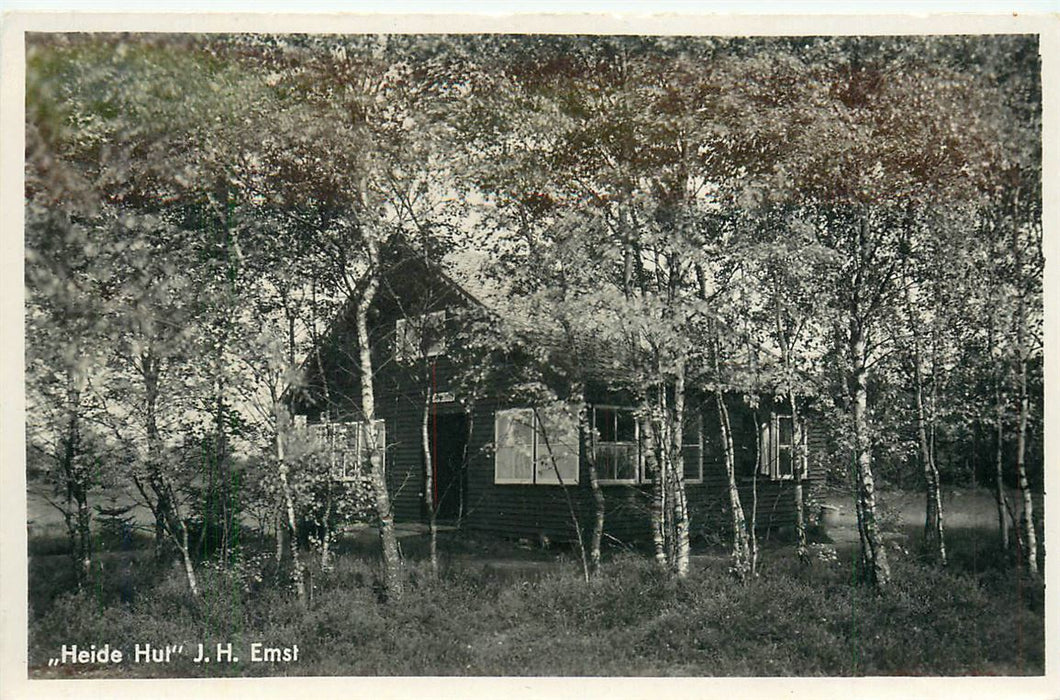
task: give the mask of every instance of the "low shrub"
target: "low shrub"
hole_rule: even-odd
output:
[[[200,567],[200,599],[191,597],[181,571],[133,581],[137,593],[131,601],[88,593],[57,596],[50,610],[31,619],[30,665],[39,665],[62,644],[151,641],[241,645],[256,640],[280,645],[299,644],[301,655],[298,664],[243,664],[211,668],[185,660],[169,666],[123,666],[122,675],[254,675],[275,673],[325,675],[655,675],[836,675],[1042,673],[1043,664],[1043,586],[1013,567],[994,564],[975,571],[955,565],[943,570],[912,554],[893,558],[893,584],[882,594],[854,583],[850,552],[805,564],[788,547],[765,549],[759,576],[741,585],[729,575],[727,556],[698,555],[686,580],[676,580],[658,571],[650,558],[621,552],[608,559],[598,577],[586,584],[575,561],[500,567],[449,556],[439,577],[422,561],[408,562],[406,591],[398,601],[382,602],[378,594],[379,571],[377,561],[343,554],[326,573],[310,560],[311,603],[307,609],[295,599],[288,571],[265,575],[261,585],[247,585],[247,570]]]

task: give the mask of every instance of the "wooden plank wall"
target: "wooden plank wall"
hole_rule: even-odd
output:
[[[430,375],[425,366],[407,367],[392,359],[394,322],[410,310],[420,312],[466,302],[447,282],[433,281],[422,266],[408,265],[384,288],[372,313],[370,330],[377,376],[375,386],[377,416],[387,421],[387,480],[397,521],[422,522],[423,461],[420,434],[425,384],[429,375],[439,391],[457,392],[453,385],[454,369],[449,357],[439,356]],[[493,435],[495,410],[508,406],[502,399],[480,401],[473,407],[467,483],[466,512],[462,527],[507,537],[567,540],[574,538],[572,511],[586,530],[592,521],[592,502],[585,454],[581,457],[579,485],[569,488],[553,485],[494,485]],[[356,420],[360,414],[358,374],[355,361],[353,324],[348,317],[341,317],[333,326],[321,350],[324,369],[332,399],[339,407],[334,419]],[[728,532],[726,478],[719,458],[704,449],[704,483],[686,486],[694,535]],[[609,485],[604,487],[607,511],[605,528],[609,538],[622,542],[650,539],[649,485]],[[750,515],[757,434],[754,417],[737,397],[729,397],[741,497],[746,513]],[[795,521],[791,481],[758,481],[758,521],[761,528],[789,526]],[[689,402],[690,410],[702,410],[708,437],[717,418],[710,396]],[[320,413],[311,400],[294,400],[295,410],[315,420]],[[309,385],[321,385],[315,363],[308,367]],[[810,452],[819,449],[821,430],[811,430]],[[461,410],[457,402],[438,407],[439,411]],[[816,481],[824,477],[819,468],[811,469],[810,479]],[[598,403],[622,403],[599,396]],[[401,290],[402,299],[396,299],[395,290]],[[768,402],[758,410],[769,411]]]
[[[578,486],[567,488],[554,485],[494,484],[493,436],[495,410],[507,407],[504,402],[493,400],[476,403],[473,411],[469,457],[465,517],[461,525],[467,529],[513,538],[574,539],[572,511],[584,530],[592,524],[592,502],[584,444]],[[380,397],[380,415],[387,420],[388,448],[388,482],[398,521],[417,522],[422,519],[421,495],[423,462],[420,441],[421,399],[414,400],[406,393]],[[603,487],[606,501],[605,533],[621,543],[650,539],[650,485],[608,485]],[[707,536],[728,532],[728,491],[723,465],[705,454],[703,483],[686,485],[693,534]],[[758,521],[761,531],[793,526],[795,514],[792,482],[759,477],[757,484]],[[746,517],[750,518],[754,488],[754,421],[733,421],[734,440],[738,455],[744,455],[738,465],[740,494]],[[823,479],[818,460],[811,459],[810,482]],[[810,437],[811,450],[819,446],[819,439]],[[454,410],[453,405],[438,410]]]

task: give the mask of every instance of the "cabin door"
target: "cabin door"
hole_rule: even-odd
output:
[[[429,429],[435,477],[432,486],[432,498],[438,520],[456,521],[462,517],[465,511],[466,489],[467,432],[468,422],[467,415],[462,411],[457,412],[439,412],[430,417]]]

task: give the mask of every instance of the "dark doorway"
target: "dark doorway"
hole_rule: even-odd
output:
[[[431,438],[431,452],[433,459],[435,476],[432,496],[437,519],[445,521],[456,521],[463,516],[466,491],[466,473],[465,469],[468,419],[465,413],[461,412],[434,413],[430,418],[429,430]]]

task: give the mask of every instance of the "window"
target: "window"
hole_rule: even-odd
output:
[[[603,483],[638,483],[640,476],[640,445],[639,425],[631,409],[605,406],[593,406],[593,424],[594,428],[593,445],[599,481]]]
[[[400,361],[410,362],[427,357],[432,357],[444,354],[446,347],[444,329],[446,317],[446,311],[442,310],[421,315],[400,319],[395,323],[395,358]]]
[[[651,481],[651,475],[645,472],[642,454],[642,443],[639,424],[632,409],[609,406],[596,406],[592,408],[594,432],[593,445],[599,481],[606,484],[633,484]],[[701,483],[703,479],[704,435],[702,416],[698,413],[686,413],[682,436],[682,455],[684,480],[689,483]]]
[[[533,411],[528,408],[497,411],[495,419],[495,483],[502,484],[534,483],[534,456]]]
[[[794,446],[794,429],[792,416],[776,416],[775,421],[775,426],[777,461],[777,478],[790,478],[794,476],[795,451]]]
[[[804,440],[804,431],[797,430],[791,415],[783,415],[773,414],[759,425],[759,473],[772,479],[793,479],[797,469],[801,471],[801,476],[805,477],[805,469],[801,463],[799,445],[800,440]]]
[[[357,480],[367,472],[365,466],[368,460],[368,434],[365,429],[366,423],[360,422],[333,423],[329,422],[310,425],[307,429],[311,439],[318,442],[331,461],[333,477],[343,481]],[[386,437],[385,420],[374,420],[375,440],[382,454],[384,470],[386,459]]]
[[[577,421],[568,410],[561,407],[548,407],[535,410],[529,408],[498,410],[495,417],[495,484],[532,484],[575,485],[579,479],[579,431]]]

